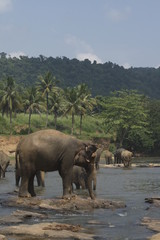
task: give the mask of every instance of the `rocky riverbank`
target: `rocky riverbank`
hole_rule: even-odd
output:
[[[18,209],[13,211],[11,215],[3,217],[0,217],[0,225],[4,227],[0,227],[0,234],[5,235],[8,239],[11,235],[13,239],[23,239],[23,237],[27,237],[30,239],[36,238],[45,239],[92,239],[95,237],[94,234],[89,233],[87,229],[86,229],[80,225],[63,224],[58,222],[54,222],[50,217],[50,213],[54,211],[62,215],[67,213],[74,214],[91,211],[98,208],[103,209],[108,209],[125,208],[126,206],[124,202],[116,201],[111,201],[104,199],[100,199],[92,200],[89,198],[83,198],[78,196],[74,196],[69,199],[52,199],[30,198],[21,198],[14,196],[7,200],[1,202],[2,207],[13,207]]]

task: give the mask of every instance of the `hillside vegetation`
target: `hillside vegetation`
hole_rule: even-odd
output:
[[[91,90],[92,95],[95,96],[99,95],[106,96],[112,91],[126,89],[133,90],[137,90],[141,93],[152,98],[160,99],[160,68],[134,68],[124,69],[123,67],[111,62],[107,62],[103,64],[97,64],[96,61],[92,63],[88,60],[80,61],[76,59],[71,60],[66,57],[55,57],[57,58],[50,57],[46,57],[41,55],[38,57],[33,57],[21,56],[20,59],[16,58],[7,58],[5,53],[0,53],[0,80],[7,76],[11,76],[15,79],[18,84],[25,86],[29,86],[34,85],[37,81],[39,75],[44,75],[46,71],[50,71],[59,81],[59,86],[63,88],[68,87],[73,87],[81,83],[86,83]]]
[[[76,59],[70,60],[66,58],[46,58],[42,56],[35,58],[21,57],[20,59],[14,58],[7,58],[5,54],[0,54],[0,72],[1,76],[0,87],[0,134],[20,135],[29,133],[46,128],[53,128],[69,134],[74,135],[81,139],[101,141],[103,139],[108,145],[110,149],[119,147],[123,147],[134,152],[141,152],[154,155],[160,153],[160,105],[158,79],[159,69],[127,69],[111,63],[102,64],[92,63],[87,60],[81,62]]]

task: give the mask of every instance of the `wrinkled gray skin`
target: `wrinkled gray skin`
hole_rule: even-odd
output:
[[[117,149],[114,155],[115,163],[123,163],[124,165],[124,167],[129,167],[131,166],[131,162],[133,155],[133,153],[123,148],[118,148],[120,149]]]
[[[88,188],[87,183],[88,182],[87,177],[88,177],[87,174],[86,170],[82,167],[77,166],[73,166],[72,184],[72,187],[74,183],[76,187],[76,189],[81,189],[79,188],[86,189]],[[93,188],[93,190],[96,190],[96,169],[94,169],[94,172],[92,176]]]
[[[5,173],[8,166],[10,162],[10,160],[9,156],[2,151],[0,151],[0,178],[5,178]]]
[[[20,169],[20,174],[22,178],[21,183],[19,190],[19,197],[28,197],[36,195],[34,189],[33,181],[37,171],[51,172],[49,171],[58,171],[62,179],[63,189],[63,197],[67,198],[71,196],[72,190],[71,185],[72,177],[73,165],[81,166],[85,168],[88,176],[88,187],[89,193],[91,198],[94,199],[94,195],[92,189],[92,177],[94,169],[94,164],[95,152],[98,148],[92,144],[87,144],[77,139],[65,134],[55,130],[51,130],[42,130],[31,134],[27,136],[21,140],[16,151],[16,161]]]
[[[104,152],[104,156],[106,164],[112,164],[113,162],[112,158],[113,156],[112,152],[108,151],[110,150],[105,150]]]
[[[98,148],[96,152],[95,160],[95,164],[97,171],[99,168],[99,164],[101,155],[103,151],[103,148]]]

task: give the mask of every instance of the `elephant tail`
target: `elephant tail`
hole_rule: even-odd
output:
[[[19,156],[19,149],[17,147],[15,154],[15,158],[16,162],[15,167],[16,170],[20,169]]]

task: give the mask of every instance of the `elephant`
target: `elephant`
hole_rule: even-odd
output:
[[[10,159],[8,155],[2,151],[0,151],[0,178],[5,178],[5,173],[8,166],[10,162]]]
[[[45,180],[44,182],[45,173],[42,171],[37,171],[35,175],[37,180],[37,184],[40,188],[41,185],[41,187],[45,187]],[[20,169],[18,168],[16,168],[15,173],[16,187],[19,187],[20,177],[21,179],[20,173]]]
[[[114,156],[114,164],[118,164],[122,163],[122,160],[121,155],[122,151],[126,150],[123,148],[119,148],[115,151]]]
[[[37,180],[37,184],[38,186],[45,187],[45,183],[44,179],[45,177],[45,173],[42,171],[37,171],[35,175]],[[20,171],[20,167],[18,166],[19,162],[17,161],[16,160],[15,171],[15,179],[17,189],[19,186],[19,184],[21,176]],[[16,152],[17,151],[18,153],[21,143],[22,143],[22,139],[17,146]]]
[[[94,171],[95,153],[97,149],[96,145],[91,143],[87,143],[76,138],[65,134],[59,131],[51,129],[45,129],[29,134],[25,138],[21,139],[16,150],[15,156],[17,165],[20,169],[21,181],[19,192],[19,197],[31,197],[36,196],[33,183],[34,177],[37,171],[42,171],[47,172],[54,171],[58,171],[62,179],[63,191],[63,198],[70,198],[72,193],[72,189],[71,185],[72,177],[73,165],[77,165],[85,168],[87,175],[87,182],[89,194],[92,200],[95,198],[93,193],[92,186],[92,176]]]
[[[104,152],[104,156],[106,164],[112,164],[113,162],[112,158],[113,156],[112,152],[108,151],[110,150],[105,150]]]
[[[96,168],[98,171],[99,167],[99,164],[101,155],[103,151],[103,148],[98,148],[96,152],[95,163]]]
[[[124,167],[128,167],[131,166],[131,160],[133,156],[133,153],[123,148],[118,148],[120,149],[117,149],[114,155],[116,163],[121,163],[121,161],[124,165]]]
[[[131,165],[131,160],[133,156],[133,153],[127,150],[123,150],[121,154],[122,162],[123,160],[124,167],[130,167]]]
[[[77,166],[73,166],[72,184],[72,187],[74,183],[76,187],[76,189],[81,189],[79,188],[86,189],[88,188],[87,183],[87,174],[86,170],[82,167]],[[92,176],[93,188],[93,190],[96,190],[96,169],[94,169],[94,172]]]

